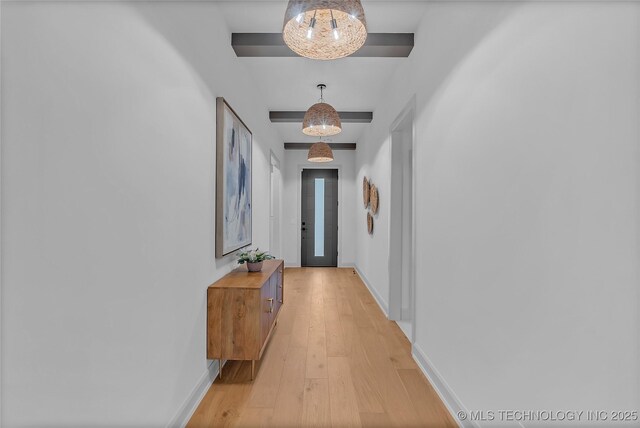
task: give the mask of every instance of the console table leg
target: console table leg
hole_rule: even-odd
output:
[[[251,363],[251,380],[253,381],[255,377],[255,360],[252,360]]]
[[[222,372],[223,368],[222,363],[222,359],[219,359],[219,377],[222,381]]]

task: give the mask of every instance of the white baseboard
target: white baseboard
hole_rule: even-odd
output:
[[[217,377],[219,373],[219,364],[218,360],[213,360],[209,365],[206,372],[202,376],[192,391],[182,405],[179,410],[169,423],[166,428],[184,428],[194,413],[197,407],[209,389],[213,382]]]
[[[481,428],[476,422],[468,419],[461,421],[457,416],[459,412],[465,412],[466,415],[470,415],[468,411],[438,372],[419,345],[414,344],[412,348],[412,355],[415,361],[423,373],[427,378],[444,403],[453,418],[461,428]]]
[[[388,317],[388,304],[379,294],[366,278],[356,264],[354,267],[354,269],[359,276],[362,281],[367,287],[381,309],[383,311],[384,315]]]

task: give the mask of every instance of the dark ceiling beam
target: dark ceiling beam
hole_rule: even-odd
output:
[[[304,118],[305,112],[303,111],[270,111],[269,114],[270,121],[273,123],[302,123]],[[373,112],[338,112],[342,123],[371,123],[373,119]]]
[[[298,56],[285,44],[281,33],[232,33],[232,46],[235,52],[238,57],[294,57]],[[408,57],[414,46],[414,33],[369,33],[366,41],[363,47],[352,55],[352,57]]]
[[[285,150],[309,150],[309,149],[313,143],[284,143]],[[332,150],[356,150],[356,143],[328,143]]]

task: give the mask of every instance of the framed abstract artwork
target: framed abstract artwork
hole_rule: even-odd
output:
[[[216,235],[215,239],[216,257],[220,258],[252,244],[252,133],[229,105],[222,97],[217,97],[216,102],[216,219]]]

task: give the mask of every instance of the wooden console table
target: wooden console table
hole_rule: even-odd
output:
[[[261,272],[248,272],[245,264],[209,286],[207,296],[207,359],[220,359],[220,375],[222,379],[222,360],[251,360],[251,380],[255,377],[255,361],[260,359],[275,326],[280,309],[284,301],[284,260],[266,260]]]

